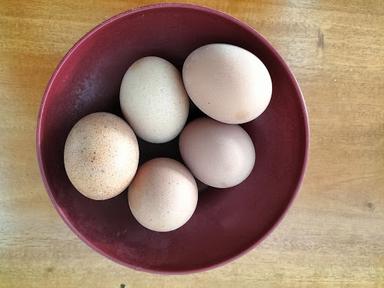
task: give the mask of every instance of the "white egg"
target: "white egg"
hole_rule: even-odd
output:
[[[272,92],[272,82],[268,71],[264,64],[252,53],[242,48],[233,45],[225,44],[210,44],[201,47],[193,51],[187,58],[183,66],[183,80],[188,94],[197,107],[210,117],[219,121],[230,124],[241,124],[252,120],[259,116],[267,107],[270,101]]]
[[[125,74],[121,84],[120,93],[120,104],[124,116],[138,136],[146,141],[154,143],[162,143],[170,141],[180,133],[186,122],[189,110],[189,99],[182,82],[181,75],[177,68],[167,61],[158,57],[149,56],[139,59],[131,65]]]
[[[232,187],[239,184],[247,178],[253,169],[255,161],[255,149],[252,140],[246,131],[238,125],[225,124],[209,118],[199,118],[188,124],[180,135],[179,142],[180,153],[184,161],[195,177],[207,185],[219,188],[225,188]]]
[[[126,122],[119,117],[109,113],[98,112],[88,115],[79,120],[71,130],[66,140],[64,151],[64,164],[66,172],[71,182],[78,191],[87,197],[96,200],[103,200],[111,198],[117,195],[125,190],[131,181],[135,174],[138,166],[139,156],[139,149],[137,140],[135,134]]]
[[[151,230],[161,232],[165,232],[177,229],[186,223],[191,217],[196,207],[198,199],[198,192],[196,183],[194,178],[187,168],[176,160],[165,158],[156,158],[145,163],[140,167],[135,177],[128,190],[128,198],[129,206],[133,215],[140,224]]]

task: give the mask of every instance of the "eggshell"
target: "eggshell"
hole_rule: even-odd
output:
[[[87,197],[96,200],[103,200],[111,198],[125,190],[131,181],[135,174],[138,166],[139,154],[138,142],[134,133],[127,123],[122,119],[112,114],[99,112],[91,114],[83,118],[74,125],[69,134],[66,141],[64,151],[64,163],[66,172],[71,182],[78,191]]]
[[[207,185],[219,188],[227,188],[237,185],[246,179],[250,174],[254,166],[255,160],[255,151],[253,143],[250,137],[244,129],[238,125],[232,125],[226,124],[207,118],[200,118],[193,121],[187,125],[181,134],[179,140],[180,153],[184,161],[195,177]]]
[[[263,63],[252,53],[242,48],[233,45],[225,44],[210,44],[201,47],[193,51],[187,58],[183,66],[183,80],[189,96],[199,109],[212,118],[225,123],[232,124],[241,124],[252,120],[259,116],[267,107],[270,101],[272,92],[272,85],[271,78],[267,69]]]
[[[182,82],[180,72],[170,62],[158,57],[149,56],[139,59],[131,65],[125,74],[121,84],[120,93],[120,101],[122,112],[129,123],[138,136],[146,141],[154,143],[163,143],[171,140],[177,136],[181,131],[185,124],[188,116],[189,106],[189,99]]]
[[[192,175],[185,166],[175,160],[168,158],[157,158],[147,162],[140,167],[128,191],[128,202],[133,215],[140,224],[149,229],[154,231],[163,232],[174,230],[185,224],[190,218],[195,210],[198,199],[198,192],[196,183]]]

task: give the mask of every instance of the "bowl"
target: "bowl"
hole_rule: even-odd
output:
[[[75,234],[93,249],[119,263],[138,270],[161,273],[185,273],[204,270],[227,262],[251,249],[270,233],[286,212],[298,190],[302,181],[307,159],[309,133],[305,104],[298,84],[287,65],[272,46],[262,36],[249,26],[230,16],[208,8],[184,4],[158,4],[128,11],[113,17],[99,25],[80,39],[64,57],[51,77],[42,100],[37,127],[37,155],[43,181],[53,204],[62,218]],[[249,133],[256,148],[256,164],[250,176],[241,184],[230,189],[201,188],[197,209],[191,219],[183,226],[175,231],[164,233],[150,231],[140,225],[133,217],[128,207],[126,191],[112,199],[104,201],[96,201],[85,198],[71,184],[65,172],[63,161],[64,143],[71,128],[82,116],[99,111],[107,111],[121,115],[118,98],[121,80],[128,67],[138,58],[153,55],[165,58],[181,68],[185,57],[195,49],[209,43],[229,43],[245,48],[259,57],[269,70],[273,84],[273,93],[270,105],[260,117],[241,126]],[[176,139],[166,144],[152,144],[140,141],[140,162],[159,156],[180,159]],[[194,107],[190,114],[190,120],[202,114]]]

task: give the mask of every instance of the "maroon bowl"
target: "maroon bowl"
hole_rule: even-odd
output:
[[[124,12],[104,22],[80,39],[59,64],[49,82],[42,101],[37,128],[37,152],[42,178],[52,202],[61,216],[74,233],[96,251],[119,263],[135,269],[161,273],[184,273],[204,270],[227,262],[251,249],[271,231],[283,216],[298,190],[302,181],[307,159],[309,132],[305,104],[299,87],[289,68],[273,47],[259,34],[249,26],[230,16],[207,8],[183,4],[158,4]],[[142,227],[133,217],[128,206],[126,192],[112,199],[104,201],[93,201],[82,196],[71,184],[64,170],[63,153],[65,139],[71,128],[80,118],[92,112],[107,111],[121,115],[118,97],[121,80],[129,65],[142,56],[154,55],[165,58],[180,68],[187,55],[199,46],[217,42],[234,44],[251,51],[261,59],[269,70],[273,84],[272,100],[267,110],[257,119],[242,126],[250,135],[255,145],[257,156],[256,163],[251,175],[240,185],[227,189],[206,188],[200,191],[197,210],[188,223],[179,229],[166,233],[153,232]],[[162,155],[180,160],[176,141],[159,145],[140,141],[140,162]],[[198,116],[202,113],[195,108],[190,112],[190,119]]]

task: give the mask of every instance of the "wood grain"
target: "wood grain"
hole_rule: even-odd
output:
[[[35,127],[40,100],[50,75],[65,52],[86,32],[100,22],[122,11],[154,1],[8,1],[0,0],[0,283],[0,287],[101,287],[105,288],[138,287],[384,287],[384,1],[317,1],[313,0],[291,1],[278,0],[268,1],[193,1],[231,14],[248,23],[268,38],[290,65],[300,83],[309,109],[311,132],[310,161],[303,188],[288,215],[275,231],[261,245],[245,256],[225,266],[207,272],[183,276],[161,276],[138,272],[119,266],[94,252],[74,236],[55,212],[40,181],[35,152]]]

